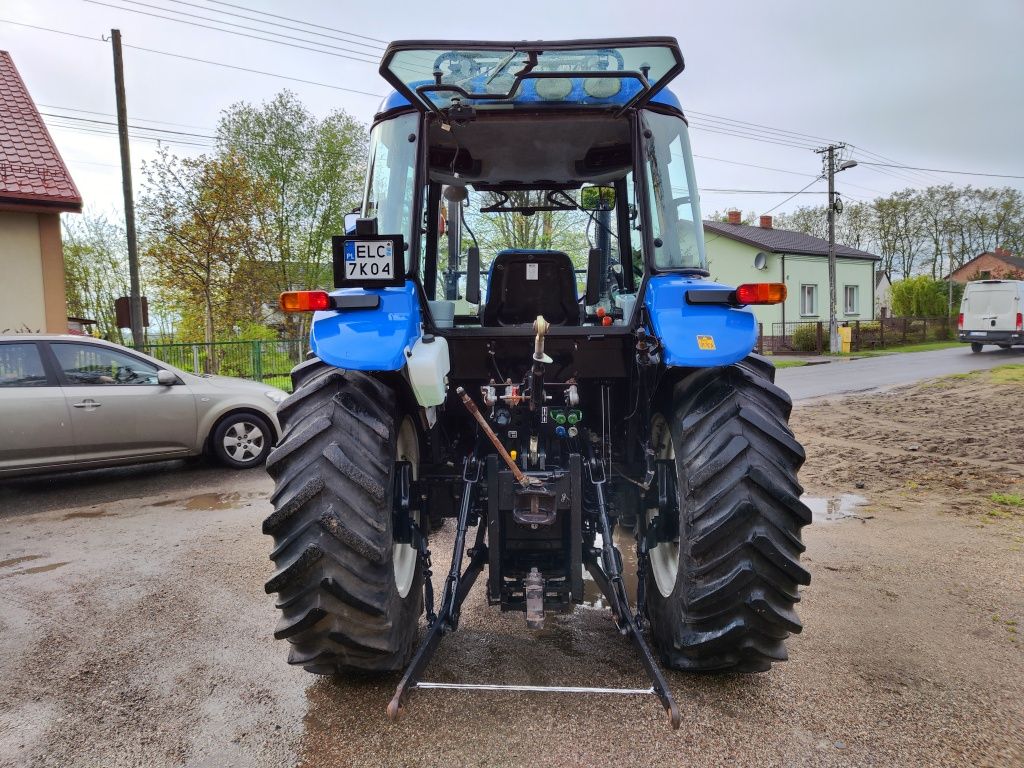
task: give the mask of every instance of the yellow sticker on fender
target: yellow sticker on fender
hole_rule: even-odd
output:
[[[698,335],[697,338],[698,347],[700,350],[711,351],[717,350],[712,336],[706,335]]]

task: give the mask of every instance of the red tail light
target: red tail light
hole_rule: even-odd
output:
[[[1016,315],[1016,332],[1024,332],[1024,313],[1018,312]]]
[[[958,317],[958,329],[962,330],[964,325],[964,314],[960,313]]]
[[[756,283],[740,285],[735,291],[736,303],[744,305],[775,304],[780,303],[786,299],[787,291],[785,284],[779,283]]]
[[[281,293],[279,299],[279,305],[282,311],[290,313],[295,312],[304,312],[326,310],[330,308],[330,296],[325,291],[290,291]]]

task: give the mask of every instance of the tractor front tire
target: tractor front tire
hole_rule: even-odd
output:
[[[422,570],[411,546],[394,544],[392,510],[395,460],[418,462],[418,439],[414,421],[401,413],[395,391],[370,375],[331,367],[313,358],[292,370],[294,392],[278,409],[283,438],[267,459],[267,470],[277,483],[271,499],[275,511],[263,522],[263,531],[275,539],[271,557],[277,568],[265,586],[268,593],[277,593],[281,617],[273,635],[292,643],[288,661],[316,674],[332,674],[349,670],[388,672],[402,669],[410,658],[423,608]]]
[[[662,542],[651,550],[646,586],[647,604],[653,641],[666,665],[678,670],[756,672],[768,670],[773,662],[787,659],[784,638],[803,629],[793,607],[799,600],[798,585],[808,585],[811,576],[798,562],[803,549],[799,530],[811,520],[809,509],[799,500],[802,490],[795,477],[806,455],[787,424],[792,402],[786,393],[774,385],[774,367],[764,359],[752,355],[736,365],[697,371],[681,381],[652,420],[652,446],[660,458],[675,458],[679,507],[679,542]],[[640,517],[643,527],[660,512],[652,508]]]

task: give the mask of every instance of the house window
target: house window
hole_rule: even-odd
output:
[[[805,284],[801,286],[801,297],[800,312],[802,316],[817,316],[817,285],[811,285]]]
[[[858,313],[858,286],[854,285],[846,285],[844,288],[844,313],[849,315]]]

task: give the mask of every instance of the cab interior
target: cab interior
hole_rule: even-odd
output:
[[[604,326],[629,324],[644,271],[639,207],[633,173],[634,159],[633,123],[629,116],[614,117],[607,113],[582,115],[577,111],[570,114],[510,115],[492,114],[461,124],[428,119],[425,131],[428,178],[419,274],[437,327],[486,328],[528,326],[541,314],[554,326]]]

